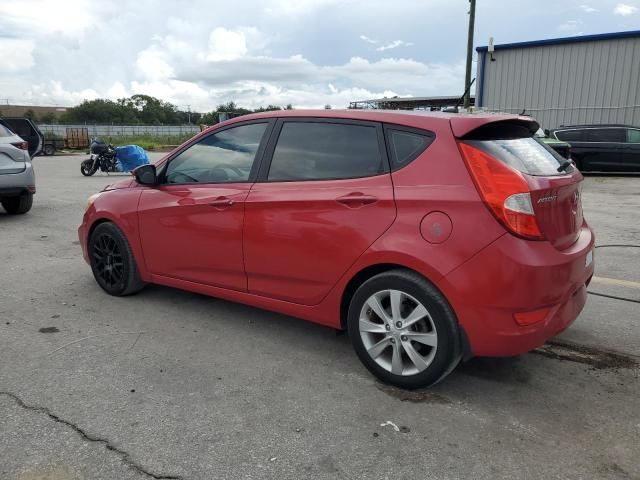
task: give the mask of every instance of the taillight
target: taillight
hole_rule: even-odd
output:
[[[525,238],[535,240],[543,240],[544,236],[539,228],[531,201],[529,185],[521,173],[481,150],[463,142],[458,142],[459,147],[476,186],[483,200],[493,214],[510,232]]]
[[[28,150],[28,142],[24,142],[24,141],[22,142],[18,142],[12,143],[13,146],[19,149],[24,150]]]

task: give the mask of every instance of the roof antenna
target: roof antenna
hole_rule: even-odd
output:
[[[526,108],[523,108],[522,112],[518,115],[522,116],[525,116]]]

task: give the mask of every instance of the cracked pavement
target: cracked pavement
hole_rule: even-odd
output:
[[[107,296],[98,288],[81,257],[75,233],[88,196],[114,180],[103,175],[84,179],[78,170],[82,156],[38,157],[35,161],[38,189],[33,211],[23,217],[0,216],[0,480],[136,479],[141,478],[222,479],[495,478],[640,479],[640,389],[639,385],[640,319],[638,304],[592,295],[576,323],[542,351],[511,359],[475,359],[457,369],[447,380],[427,391],[405,392],[378,384],[360,365],[345,335],[291,318],[203,296],[152,286],[135,296],[120,299]],[[585,214],[596,230],[598,244],[640,244],[638,178],[587,177],[583,193]],[[596,251],[596,276],[639,282],[640,249],[613,247]],[[608,295],[636,298],[640,290],[608,283],[593,283],[589,289]]]

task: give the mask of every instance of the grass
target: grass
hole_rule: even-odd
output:
[[[147,150],[152,150],[171,145],[178,145],[193,137],[196,134],[182,134],[184,135],[164,136],[145,135],[139,136],[106,136],[100,137],[102,140],[115,146],[133,145],[137,145]]]

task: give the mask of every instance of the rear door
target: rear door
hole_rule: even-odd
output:
[[[270,142],[259,180],[252,188],[246,201],[244,237],[245,264],[249,292],[305,305],[317,305],[349,268],[393,222],[396,212],[382,128],[380,123],[310,118],[280,120]]]
[[[40,153],[44,144],[44,136],[37,126],[30,119],[14,117],[4,117],[3,121],[7,126],[28,143],[29,147],[28,148],[29,154],[32,158]]]
[[[590,159],[591,169],[595,171],[608,172],[617,172],[624,171],[625,167],[623,159],[623,153],[626,141],[626,131],[622,128],[604,127],[602,128],[589,128],[584,130],[585,141],[590,152]]]

